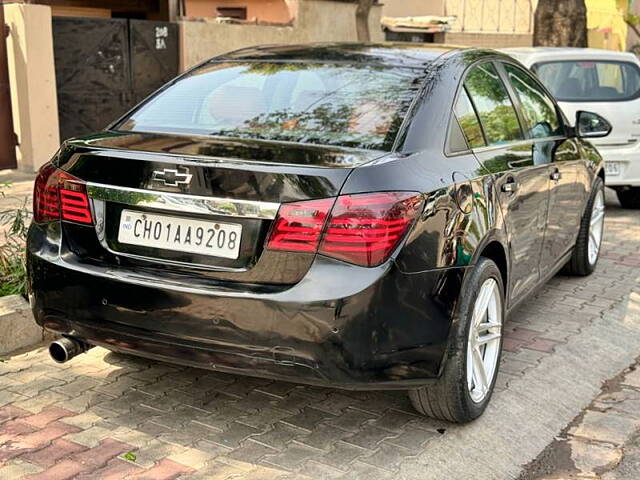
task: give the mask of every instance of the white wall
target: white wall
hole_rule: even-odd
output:
[[[254,25],[218,24],[212,21],[181,21],[181,40],[183,68],[187,68],[211,57],[225,52],[254,45],[344,41],[357,41],[355,22],[355,4],[339,2],[303,0],[298,3],[298,14],[292,26],[281,27]],[[369,25],[373,42],[383,41],[384,37],[380,24],[381,6],[372,8]]]
[[[445,16],[445,0],[382,0],[383,5],[382,16],[395,17],[420,16],[427,16],[431,15],[438,16]]]
[[[17,159],[19,169],[25,171],[35,171],[50,159],[59,147],[58,113],[55,78],[51,10],[48,6],[28,4],[4,4],[5,22],[9,25],[10,34],[7,40],[9,71],[14,128],[18,136]]]

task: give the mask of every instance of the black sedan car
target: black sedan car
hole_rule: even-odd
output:
[[[492,51],[403,44],[320,44],[251,48],[216,57],[181,75],[99,134],[66,141],[53,159],[40,170],[35,186],[34,217],[28,236],[29,295],[37,323],[63,337],[49,347],[53,359],[62,362],[94,345],[134,355],[237,374],[354,389],[407,389],[417,411],[456,423],[473,420],[483,412],[491,396],[500,360],[503,324],[508,313],[559,270],[586,276],[596,267],[603,231],[604,208],[602,160],[585,137],[605,136],[610,129],[605,119],[580,111],[573,128],[544,87],[514,59]]]

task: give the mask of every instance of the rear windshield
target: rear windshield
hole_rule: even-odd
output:
[[[317,64],[242,62],[208,64],[192,72],[158,94],[123,121],[117,128],[124,131],[179,133],[300,142],[384,150],[390,150],[400,125],[420,84],[421,70],[370,65]]]
[[[535,73],[557,99],[563,101],[575,101],[600,102],[628,100],[640,96],[640,70],[637,65],[629,62],[603,61],[584,61],[565,61],[541,63],[533,67]]]

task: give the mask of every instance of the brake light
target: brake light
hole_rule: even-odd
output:
[[[44,223],[50,221],[54,221],[60,219],[59,202],[59,198],[57,184],[57,179],[54,174],[57,168],[48,162],[41,167],[36,178],[34,187],[33,206],[34,220],[38,223]]]
[[[280,208],[267,244],[267,248],[274,250],[313,252],[317,251],[322,231],[329,212],[334,202],[332,198],[283,204]]]
[[[379,193],[339,196],[332,212],[319,250],[322,254],[360,265],[370,267],[379,265],[387,259],[403,238],[419,210],[422,200],[420,194],[403,192],[386,192]]]
[[[93,222],[85,182],[57,168],[50,163],[44,165],[40,170],[35,182],[34,193],[34,221],[40,223],[61,220],[91,225]]]
[[[285,204],[280,208],[267,244],[267,248],[277,250],[317,252],[352,263],[370,267],[379,265],[387,259],[405,235],[416,216],[423,200],[419,194],[411,192],[384,192],[341,196],[335,199],[325,199]]]

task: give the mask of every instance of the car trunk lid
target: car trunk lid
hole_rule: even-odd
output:
[[[337,196],[351,169],[381,156],[385,152],[274,142],[132,133],[103,133],[97,135],[67,142],[58,156],[57,166],[86,183],[95,216],[95,228],[65,222],[64,235],[69,250],[85,261],[188,277],[189,281],[211,280],[258,284],[289,284],[298,282],[310,266],[314,254],[302,252],[280,252],[265,250],[264,244],[279,207],[283,203]],[[224,235],[226,240],[214,254],[202,246],[203,240],[214,243]],[[134,228],[141,236],[137,242],[126,231]],[[179,241],[175,243],[176,229],[180,229]],[[155,238],[154,233],[159,227],[161,233]],[[200,236],[200,246],[193,245]],[[229,241],[234,234],[238,242]],[[186,244],[187,228],[190,233]]]

